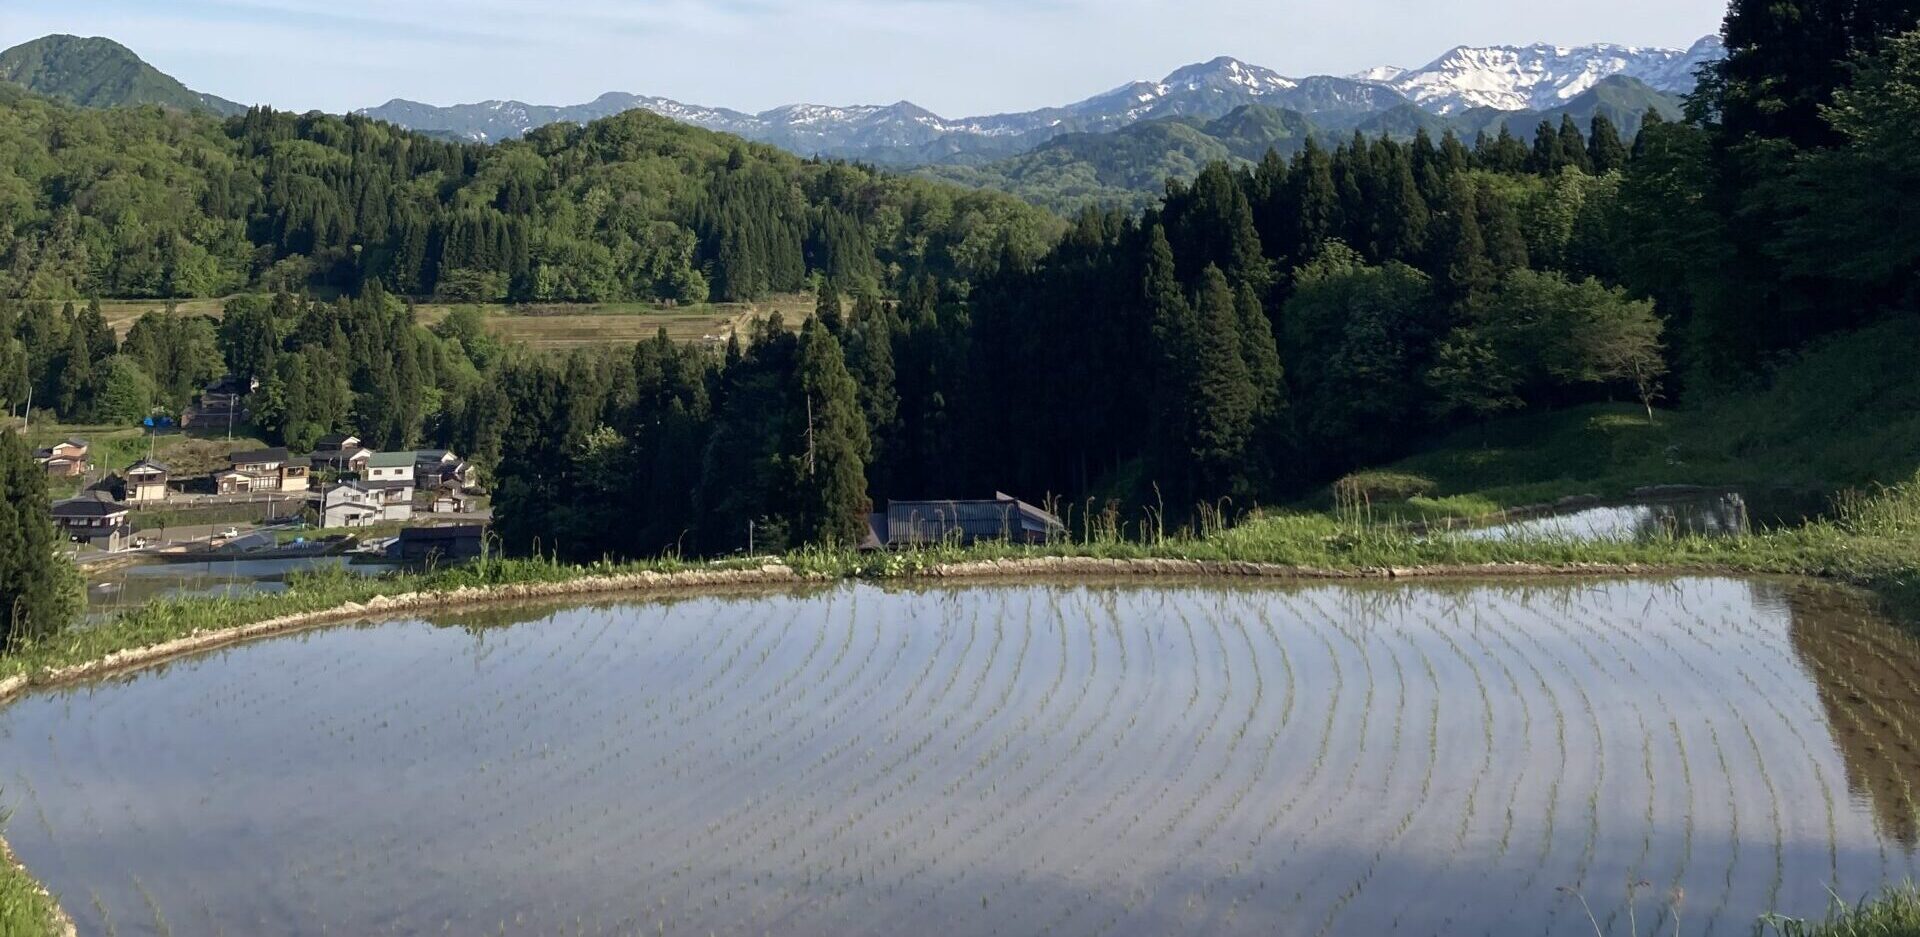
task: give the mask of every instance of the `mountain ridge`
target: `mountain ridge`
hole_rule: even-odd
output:
[[[42,95],[86,107],[154,105],[186,111],[205,111],[226,117],[245,112],[246,106],[209,94],[197,92],[150,65],[125,46],[106,38],[55,34],[36,39],[0,52],[0,79]]]
[[[1611,76],[1626,75],[1668,95],[1692,91],[1694,69],[1725,54],[1718,37],[1708,36],[1684,50],[1610,44],[1455,47],[1420,69],[1380,66],[1343,77],[1324,75],[1295,78],[1227,56],[1178,68],[1159,81],[1135,81],[1073,103],[1033,110],[950,119],[908,102],[846,106],[792,104],[756,113],[681,103],[672,99],[612,92],[586,104],[552,107],[505,100],[438,107],[400,98],[355,112],[428,132],[482,142],[510,139],[549,122],[583,123],[636,107],[686,122],[813,155],[900,165],[979,161],[1029,150],[1060,135],[1116,130],[1147,119],[1184,116],[1216,119],[1246,104],[1258,103],[1325,118],[1325,123],[1350,128],[1408,102],[1442,116],[1488,107],[1506,111],[1547,110],[1566,102]]]

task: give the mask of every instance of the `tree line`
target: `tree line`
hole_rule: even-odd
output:
[[[1648,120],[1630,141],[1603,119],[1478,138],[1354,138],[1241,167],[1214,164],[1140,214],[1086,212],[1056,229],[1021,212],[958,212],[968,196],[847,166],[805,162],[641,116],[548,130],[502,148],[442,147],[369,122],[255,113],[217,128],[271,166],[306,157],[337,168],[286,189],[326,211],[289,211],[251,269],[258,285],[295,255],[306,265],[290,288],[342,273],[354,288],[332,303],[284,293],[235,303],[220,325],[154,322],[136,353],[95,342],[88,314],[27,304],[13,319],[29,386],[82,407],[98,377],[67,379],[68,361],[128,359],[162,392],[203,360],[209,331],[226,368],[261,380],[253,406],[275,435],[294,444],[345,428],[390,448],[428,439],[474,455],[493,470],[498,528],[510,547],[584,558],[726,551],[857,540],[865,512],[889,499],[978,496],[998,489],[1080,503],[1256,506],[1304,498],[1347,471],[1404,455],[1437,435],[1505,413],[1615,399],[1645,406],[1740,392],[1809,340],[1914,307],[1915,245],[1900,195],[1920,180],[1912,137],[1920,72],[1920,11],[1894,0],[1830,7],[1741,1],[1728,11],[1729,60],[1708,71],[1684,121]],[[444,260],[452,223],[458,264],[432,263],[435,287],[468,270],[480,295],[597,269],[666,271],[730,296],[812,285],[819,306],[804,324],[767,320],[720,349],[652,341],[551,356],[498,346],[472,312],[423,328],[401,297],[415,264],[362,249],[346,268],[340,232],[370,223],[352,205],[389,216],[384,252]],[[556,230],[578,232],[582,251],[661,235],[691,264],[542,267]],[[369,196],[353,182],[361,142],[392,137],[387,175],[449,212],[424,229],[394,215],[396,189]],[[1776,39],[1814,22],[1809,60]],[[256,202],[242,172],[235,203]]]

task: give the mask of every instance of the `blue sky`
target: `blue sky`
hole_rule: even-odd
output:
[[[504,97],[545,104],[579,103],[613,90],[662,95],[692,103],[757,110],[788,103],[886,103],[906,98],[950,117],[1025,109],[1077,100],[1136,79],[1159,78],[1181,65],[1226,54],[1291,75],[1344,74],[1375,65],[1421,66],[1453,46],[1544,41],[1568,45],[1599,41],[1680,48],[1717,29],[1725,0],[1064,0],[251,0],[0,0],[0,46],[55,32],[109,36],[195,88],[247,103],[342,111],[403,97],[441,105]]]

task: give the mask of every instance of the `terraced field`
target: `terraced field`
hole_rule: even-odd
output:
[[[754,319],[778,313],[795,328],[815,309],[815,298],[810,294],[778,294],[753,303],[714,303],[671,308],[649,303],[481,305],[489,331],[503,340],[545,350],[561,350],[609,344],[630,344],[653,337],[664,327],[674,341],[721,344],[736,330],[744,331]],[[102,310],[108,324],[123,336],[141,315],[164,310],[166,302],[154,300],[118,300],[103,302]],[[186,300],[176,304],[177,314],[220,317],[224,311],[225,299]],[[454,306],[428,302],[417,306],[418,321],[430,326],[445,318]]]
[[[1919,650],[1850,594],[1798,583],[1690,579],[1475,586],[990,586],[910,592],[867,587],[511,612],[335,629],[238,648],[126,678],[24,698],[0,715],[0,804],[13,809],[8,838],[90,934],[1333,934],[1748,933],[1762,911],[1819,914],[1831,890],[1852,898],[1915,873]]]

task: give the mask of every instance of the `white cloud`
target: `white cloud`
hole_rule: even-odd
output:
[[[406,96],[439,104],[507,97],[543,103],[575,103],[611,89],[665,95],[696,103],[755,110],[796,101],[848,103],[909,99],[950,116],[1031,108],[1078,99],[1134,79],[1159,77],[1177,66],[1226,53],[1291,74],[1345,73],[1376,64],[1420,65],[1457,44],[1612,41],[1646,45],[1683,45],[1717,27],[1724,0],[1613,0],[1608,4],[1540,3],[1535,0],[1343,0],[814,0],[577,0],[563,5],[531,0],[126,0],[3,0],[11,9],[0,17],[0,43],[10,44],[55,31],[114,37],[196,88],[239,100],[340,111]]]

